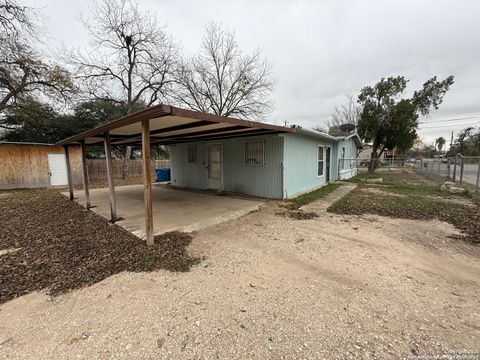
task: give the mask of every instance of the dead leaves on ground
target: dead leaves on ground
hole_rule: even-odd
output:
[[[186,248],[192,239],[190,235],[178,232],[172,232],[155,237],[155,244],[150,248],[141,240],[117,226],[112,226],[104,219],[78,205],[52,190],[39,189],[12,192],[12,196],[0,200],[0,223],[2,227],[0,242],[0,249],[19,248],[16,252],[8,253],[0,256],[0,303],[31,292],[46,289],[51,295],[93,284],[115,274],[125,271],[150,271],[158,269],[165,269],[173,271],[186,271],[201,260],[189,255]]]

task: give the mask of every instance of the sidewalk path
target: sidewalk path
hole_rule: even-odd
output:
[[[343,182],[341,186],[326,196],[320,199],[303,206],[300,209],[304,211],[325,212],[329,206],[356,188],[358,186],[355,183]]]

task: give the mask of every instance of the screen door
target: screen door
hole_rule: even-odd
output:
[[[208,144],[207,147],[207,187],[210,189],[221,190],[222,186],[222,144]]]

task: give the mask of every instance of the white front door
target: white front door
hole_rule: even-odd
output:
[[[222,190],[222,168],[223,170],[222,162],[222,144],[208,144],[207,147],[207,189]]]
[[[65,154],[53,153],[48,153],[48,165],[49,169],[50,181],[51,186],[55,186],[66,185],[68,184],[67,170]]]

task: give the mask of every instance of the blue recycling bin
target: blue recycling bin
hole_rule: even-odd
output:
[[[170,169],[171,168],[155,168],[156,177],[156,181],[159,182],[166,182],[171,180]]]

